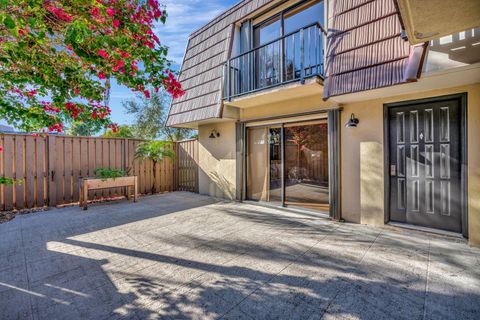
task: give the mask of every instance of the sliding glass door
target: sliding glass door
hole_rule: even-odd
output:
[[[247,199],[251,200],[269,202],[289,206],[299,206],[328,212],[329,206],[328,148],[328,125],[326,120],[280,124],[271,126],[247,127]]]
[[[328,211],[329,196],[328,189],[328,132],[326,120],[317,122],[285,125],[285,205],[299,205]]]
[[[249,128],[247,131],[248,147],[247,162],[248,171],[247,176],[247,198],[251,200],[277,203],[281,204],[281,167],[282,163],[281,154],[281,127],[277,126]]]

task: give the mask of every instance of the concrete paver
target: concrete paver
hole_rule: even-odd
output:
[[[184,192],[140,198],[139,203],[119,202],[92,205],[87,212],[73,207],[20,216],[0,227],[0,319],[323,319],[480,319],[480,250],[468,247],[464,240],[389,227],[379,228],[330,221],[311,215],[224,201]]]

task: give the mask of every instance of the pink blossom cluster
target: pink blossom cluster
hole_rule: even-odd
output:
[[[112,132],[116,133],[117,131],[118,133],[118,125],[114,123],[110,124],[107,126],[107,127],[112,130]]]
[[[45,8],[51,13],[59,20],[67,22],[71,22],[73,20],[72,16],[67,13],[63,10],[63,8],[58,6],[58,1],[45,1],[44,4]]]
[[[50,113],[55,113],[55,114],[60,112],[60,108],[52,107],[50,102],[42,102],[43,108],[45,112]]]
[[[63,132],[63,125],[60,123],[58,122],[54,124],[48,128],[48,131],[51,132],[59,132],[57,133]]]
[[[167,78],[163,79],[163,83],[167,92],[171,94],[174,99],[178,98],[185,94],[185,92],[182,88],[180,83],[176,78],[174,74],[171,71],[167,70]]]

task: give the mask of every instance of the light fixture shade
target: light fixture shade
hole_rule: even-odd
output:
[[[345,125],[346,128],[353,128],[357,127],[358,123],[359,123],[359,119],[355,117],[354,113],[352,113],[350,118],[346,124]]]
[[[209,138],[214,139],[214,138],[218,138],[220,137],[220,133],[215,129],[213,129],[210,134],[209,137]]]

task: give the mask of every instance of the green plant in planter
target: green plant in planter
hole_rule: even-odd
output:
[[[161,161],[166,158],[175,158],[175,153],[173,150],[173,146],[171,142],[161,141],[157,141],[154,140],[141,143],[137,146],[134,158],[142,161],[146,159],[150,159],[153,163],[153,180],[156,181],[156,172],[157,164]],[[153,183],[152,190],[151,188],[152,194],[156,193],[155,183]]]
[[[102,180],[113,179],[126,176],[126,175],[125,171],[119,169],[111,168],[98,168],[94,171],[96,177],[102,179]]]

